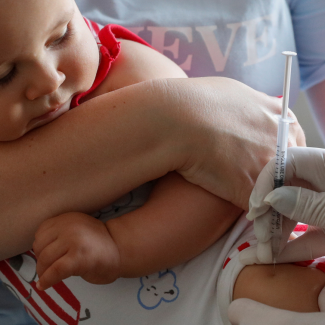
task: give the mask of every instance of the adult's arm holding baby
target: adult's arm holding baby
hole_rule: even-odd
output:
[[[188,180],[241,207],[246,208],[249,194],[258,173],[273,154],[275,146],[277,125],[273,115],[281,110],[280,100],[269,97],[233,80],[220,78],[202,78],[198,79],[176,79],[147,81],[123,88],[92,99],[47,125],[33,131],[13,142],[0,143],[1,161],[1,236],[2,258],[20,253],[31,247],[35,231],[44,219],[70,211],[93,211],[114,200],[130,190],[149,180],[157,178],[173,170],[177,170]],[[296,122],[291,129],[291,144],[304,144],[304,137],[300,125]],[[15,231],[15,239],[11,234]]]

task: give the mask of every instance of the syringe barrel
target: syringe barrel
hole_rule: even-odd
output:
[[[288,134],[289,129],[289,125],[292,121],[291,119],[287,119],[279,118],[279,122],[277,138],[277,143],[276,162],[274,180],[274,188],[276,188],[280,187],[284,185],[285,176],[285,172],[287,156]]]
[[[296,53],[286,51],[281,53],[286,56],[286,65],[284,78],[283,91],[282,111],[282,115],[279,119],[278,133],[277,138],[277,145],[276,162],[274,180],[274,188],[278,188],[284,185],[287,154],[288,135],[289,123],[293,121],[287,118],[289,99],[291,73],[292,57],[297,55]],[[279,213],[273,209],[272,214],[271,230],[272,236],[271,240],[272,242],[272,251],[274,262],[280,253],[280,249],[282,238],[282,222],[283,216]]]
[[[277,139],[277,145],[276,160],[274,180],[274,188],[278,188],[284,185],[286,168],[287,152],[289,126],[289,124],[293,122],[292,118],[286,119],[279,117],[279,121]],[[272,226],[271,230],[272,236],[272,250],[273,258],[277,258],[280,252],[280,248],[282,237],[282,221],[283,217],[280,213],[273,209],[272,214]]]

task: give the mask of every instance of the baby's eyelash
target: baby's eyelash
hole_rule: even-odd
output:
[[[0,87],[3,87],[10,83],[16,75],[17,74],[17,70],[15,66],[12,69],[7,75],[0,79]]]
[[[59,47],[63,46],[63,44],[67,42],[74,34],[74,32],[69,23],[67,26],[66,32],[61,37],[54,41],[51,45],[51,47]]]

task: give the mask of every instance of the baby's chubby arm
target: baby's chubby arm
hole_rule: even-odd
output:
[[[147,275],[179,264],[192,258],[200,253],[221,237],[236,219],[241,211],[231,204],[209,193],[197,186],[189,183],[176,173],[170,173],[158,181],[145,205],[136,210],[106,222],[106,226],[100,221],[82,213],[70,213],[49,219],[43,223],[37,232],[33,248],[38,259],[37,268],[41,287],[45,289],[65,278],[74,275],[81,276],[88,282],[100,284],[111,283],[119,277],[135,277]]]
[[[176,173],[171,173],[158,180],[147,202],[140,208],[118,218],[109,220],[106,224],[112,237],[118,246],[121,259],[121,266],[120,277],[134,277],[146,275],[180,264],[198,255],[222,236],[234,222],[241,213],[240,209],[195,185],[189,183]]]

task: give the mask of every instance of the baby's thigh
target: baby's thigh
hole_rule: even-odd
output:
[[[256,265],[246,266],[241,272],[237,278],[234,288],[233,299],[244,298],[249,298],[273,307],[294,311],[303,312],[314,312],[319,311],[318,302],[318,297],[325,284],[325,275],[321,270],[298,266],[291,264],[279,264],[274,267],[273,265]]]

